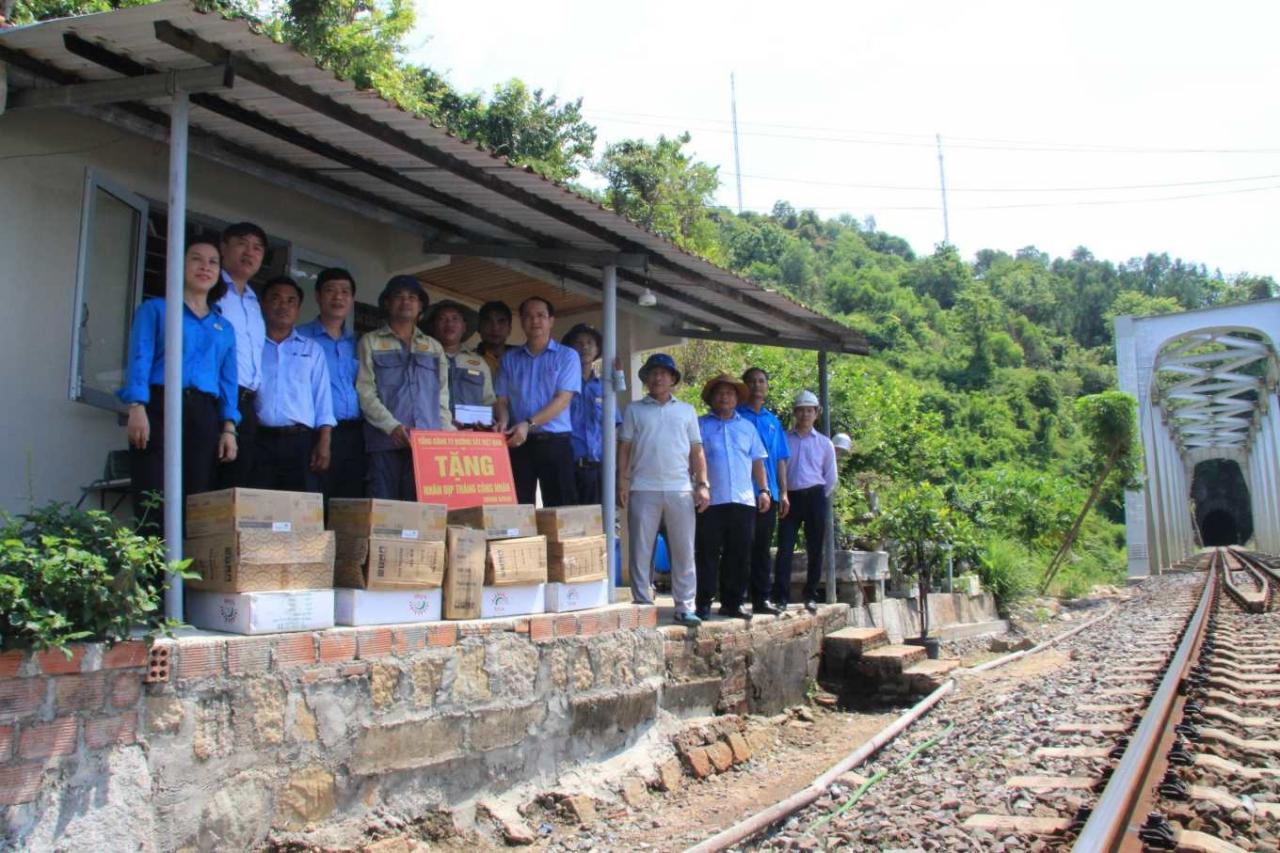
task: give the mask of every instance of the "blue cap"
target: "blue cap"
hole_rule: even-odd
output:
[[[429,298],[421,283],[416,277],[409,275],[396,275],[389,279],[378,299],[378,304],[382,307],[387,297],[400,290],[408,290],[414,292],[422,301],[424,310],[428,307]]]
[[[668,370],[674,375],[676,385],[681,381],[681,373],[676,367],[674,360],[669,354],[663,353],[654,353],[649,356],[645,363],[637,373],[642,383],[646,381],[649,370],[656,367],[664,368]]]

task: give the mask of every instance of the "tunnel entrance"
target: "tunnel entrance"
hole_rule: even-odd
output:
[[[1241,469],[1233,459],[1212,459],[1195,465],[1191,490],[1195,514],[1203,545],[1208,546],[1221,546],[1246,543],[1253,536],[1253,523],[1249,492]]]

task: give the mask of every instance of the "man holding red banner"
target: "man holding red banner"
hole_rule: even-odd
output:
[[[365,421],[365,442],[368,459],[369,497],[408,501],[417,500],[409,433],[410,429],[453,430],[450,412],[447,359],[439,343],[416,327],[430,300],[417,279],[410,275],[391,277],[378,300],[387,321],[382,327],[361,337],[358,347],[357,393]]]

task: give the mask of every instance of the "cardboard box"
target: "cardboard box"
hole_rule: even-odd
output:
[[[467,527],[449,526],[446,533],[447,561],[442,597],[442,611],[445,619],[480,619],[482,586],[485,572],[486,556],[486,542],[483,532]]]
[[[549,542],[554,542],[604,534],[602,506],[596,504],[537,509],[536,514],[538,533],[547,537]]]
[[[450,510],[448,514],[448,523],[482,530],[488,539],[526,538],[537,535],[537,525],[534,505],[489,505]]]
[[[547,579],[547,546],[545,536],[533,536],[528,538],[492,540],[487,543],[488,557],[486,563],[485,586],[505,586],[544,583]]]
[[[233,488],[191,495],[187,499],[187,536],[193,538],[236,532],[261,531],[283,533],[318,533],[324,531],[323,498],[319,493],[278,491],[259,489]]]
[[[326,629],[334,626],[334,591],[330,589],[270,592],[228,593],[189,590],[185,596],[186,621],[198,628],[244,634],[257,634]]]
[[[446,505],[376,499],[344,499],[336,498],[329,501],[328,528],[344,536],[418,541],[444,542],[448,509]]]
[[[602,534],[548,543],[547,572],[548,580],[558,582],[570,582],[596,580],[606,577],[607,573],[606,553],[607,549],[607,538]]]
[[[572,583],[548,583],[546,587],[545,600],[546,612],[563,612],[601,607],[611,604],[611,586],[606,579]]]
[[[480,613],[480,618],[494,618],[541,613],[545,612],[545,584],[537,583],[511,586],[484,587],[482,595]]]
[[[194,589],[223,592],[247,592],[329,588],[333,586],[335,550],[334,533],[322,530],[314,533],[275,533],[264,531],[234,532],[185,540],[184,555],[192,559],[191,569],[200,573],[201,578],[187,581],[185,585]]]
[[[444,579],[446,559],[446,545],[444,541],[417,541],[386,538],[357,538],[336,533],[334,586],[373,590],[409,590],[440,587]]]
[[[340,625],[377,625],[434,621],[441,620],[442,591],[438,588],[423,590],[384,590],[334,589],[335,603],[334,621]]]

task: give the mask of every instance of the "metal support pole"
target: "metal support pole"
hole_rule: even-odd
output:
[[[602,367],[604,395],[602,435],[602,508],[606,538],[606,563],[610,587],[615,584],[619,569],[616,559],[617,540],[616,517],[616,475],[617,433],[615,421],[618,402],[613,383],[613,367],[617,352],[617,332],[616,265],[605,265],[602,272],[603,312],[603,342]]]
[[[182,479],[183,415],[183,378],[182,374],[185,234],[189,101],[186,91],[176,90],[171,99],[167,242],[166,253],[164,400],[164,532],[167,559],[170,563],[182,559],[183,483]],[[183,581],[180,575],[169,573],[165,601],[166,616],[183,620]]]
[[[826,593],[826,603],[831,604],[837,602],[837,589],[834,538],[835,527],[834,520],[834,503],[835,491],[833,490],[827,506],[827,519],[824,541],[823,557],[825,565]],[[827,350],[819,350],[818,355],[819,387],[819,400],[821,407],[821,426],[823,434],[830,437],[831,429],[829,398],[829,377],[828,354]]]

